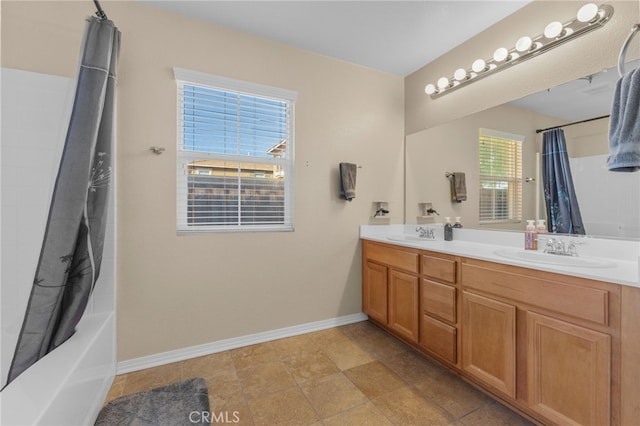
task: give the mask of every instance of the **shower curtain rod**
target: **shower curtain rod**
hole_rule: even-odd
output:
[[[536,129],[536,133],[540,133],[548,130],[552,130],[572,125],[584,123],[601,119],[610,117],[610,115],[604,115],[602,116],[596,117],[579,121],[569,123],[557,126],[555,126],[543,129]]]
[[[94,3],[96,8],[97,9],[96,14],[101,20],[106,20],[108,19],[106,14],[102,8],[98,0],[93,0]]]

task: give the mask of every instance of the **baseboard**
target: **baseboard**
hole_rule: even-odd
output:
[[[275,340],[349,324],[366,320],[368,315],[362,313],[358,313],[315,322],[307,323],[289,327],[243,336],[175,350],[118,362],[117,367],[117,374],[122,374],[193,358],[220,352],[241,347]]]

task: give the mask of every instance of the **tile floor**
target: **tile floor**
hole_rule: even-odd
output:
[[[203,377],[208,382],[210,409],[222,424],[225,420],[240,425],[324,425],[328,426],[365,425],[443,425],[466,426],[532,425],[527,420],[486,396],[447,370],[425,358],[377,327],[366,321],[340,327],[236,349],[158,367],[117,376],[107,398],[107,402],[120,396],[142,391],[193,377]]]

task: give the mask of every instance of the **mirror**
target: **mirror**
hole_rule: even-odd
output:
[[[539,158],[542,148],[542,134],[535,130],[563,125],[576,193],[587,235],[640,240],[640,172],[616,173],[607,170],[609,118],[589,119],[609,115],[616,83],[619,77],[617,69],[612,69],[574,81],[407,136],[406,149],[405,223],[443,222],[445,216],[455,217],[460,216],[465,227],[479,229],[524,230],[527,219],[546,219]],[[522,146],[522,221],[509,223],[479,223],[479,186],[478,139],[481,128],[525,137]],[[464,172],[466,176],[467,200],[460,203],[451,202],[450,183],[446,173]],[[439,215],[424,216],[423,206],[429,202]],[[624,66],[629,70],[639,66],[640,61],[634,61]],[[583,123],[568,124],[584,120],[590,120]]]

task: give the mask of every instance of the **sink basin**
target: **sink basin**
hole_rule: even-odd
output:
[[[614,263],[609,261],[595,258],[577,257],[549,254],[537,251],[518,249],[500,249],[493,252],[499,256],[511,259],[536,263],[575,267],[598,268],[604,268],[615,267]]]
[[[394,235],[387,237],[387,239],[393,241],[416,242],[429,242],[438,241],[435,239],[427,238],[423,237],[420,237],[416,235],[402,234],[398,234],[400,235]]]

